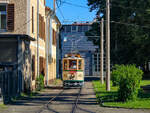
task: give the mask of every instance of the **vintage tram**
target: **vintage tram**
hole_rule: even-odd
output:
[[[84,82],[84,59],[79,55],[81,54],[66,54],[64,58],[63,59],[63,63],[62,61],[63,65],[63,86],[66,87],[72,87],[77,86],[75,87],[82,86],[83,86]]]

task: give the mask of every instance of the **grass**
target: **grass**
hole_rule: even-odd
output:
[[[53,84],[55,85],[59,85],[62,84],[62,80],[61,79],[58,79],[54,80]]]
[[[0,104],[0,111],[2,109],[6,109],[8,107],[3,104]]]
[[[150,85],[150,80],[142,80],[140,84],[142,86]]]
[[[35,92],[31,92],[27,94],[28,93],[23,93],[23,92],[18,96],[12,98],[12,100],[14,103],[17,99],[18,100],[25,98],[32,98],[37,97],[35,96],[39,93],[36,91]]]
[[[117,93],[118,87],[113,87],[111,82],[111,91],[107,92],[105,88],[106,87],[105,84],[103,85],[99,82],[101,81],[93,81],[93,84],[97,99],[98,102],[101,103],[102,106],[115,107],[131,108],[150,108],[150,92],[145,92],[141,90],[139,93],[138,97],[136,101],[122,102],[118,102],[117,99]],[[141,82],[141,86],[143,86],[150,85],[150,80],[144,80]]]

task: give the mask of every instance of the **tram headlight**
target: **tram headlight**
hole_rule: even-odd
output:
[[[77,75],[80,77],[82,77],[82,74]]]
[[[67,74],[64,74],[64,78],[67,78]]]

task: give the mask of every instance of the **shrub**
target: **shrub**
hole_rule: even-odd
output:
[[[126,66],[122,65],[119,69],[118,71],[120,76],[119,78],[119,82],[117,83],[119,83],[118,98],[120,101],[124,101],[135,100],[137,98],[138,92],[140,88],[140,82],[142,78],[142,74],[143,74],[142,70],[139,69],[134,66],[136,65],[128,65]]]
[[[119,84],[120,78],[123,72],[123,69],[124,65],[115,65],[113,68],[112,74],[111,75],[112,85],[114,86],[118,86]]]
[[[44,88],[44,77],[41,73],[39,76],[39,77],[36,78],[36,90],[39,91]]]

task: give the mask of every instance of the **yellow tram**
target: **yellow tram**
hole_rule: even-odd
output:
[[[63,85],[64,87],[77,86],[82,86],[84,83],[84,60],[85,59],[81,58],[80,54],[66,54],[64,58],[63,59]]]

